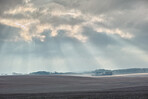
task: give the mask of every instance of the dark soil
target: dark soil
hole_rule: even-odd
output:
[[[65,76],[31,76],[28,75],[24,76],[0,76],[0,99],[148,99],[148,77],[105,77],[95,78],[85,77]]]

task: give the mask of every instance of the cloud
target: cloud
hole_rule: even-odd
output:
[[[0,14],[1,16],[3,12],[7,10],[15,8],[17,5],[21,5],[25,2],[22,0],[0,0]]]
[[[41,40],[42,41],[44,41],[45,36],[41,35],[45,30],[49,30],[51,31],[51,35],[50,36],[54,37],[58,35],[58,31],[63,30],[65,35],[69,37],[75,38],[80,41],[85,42],[86,42],[88,38],[84,34],[83,36],[84,28],[85,27],[90,27],[99,33],[103,33],[110,34],[114,35],[114,34],[118,35],[122,38],[132,38],[133,36],[134,35],[128,32],[123,32],[125,31],[119,28],[121,27],[114,28],[106,27],[108,23],[111,24],[109,18],[105,18],[109,16],[107,16],[103,14],[97,14],[95,15],[88,12],[88,13],[83,12],[82,8],[78,9],[75,7],[68,9],[67,7],[68,5],[65,6],[58,1],[48,1],[48,3],[42,3],[40,6],[38,3],[39,1],[30,0],[23,2],[23,5],[20,4],[15,7],[8,9],[10,10],[5,10],[0,18],[0,23],[3,24],[13,27],[21,29],[20,32],[20,36],[23,40],[28,41],[32,41],[33,38],[37,38]],[[77,1],[70,3],[73,5],[82,4],[84,8],[85,5],[86,6],[90,7],[86,4],[86,1]],[[89,3],[92,5],[94,4],[98,1],[94,1],[93,3]]]
[[[48,69],[58,69],[59,67],[55,65],[61,65],[66,70],[74,70],[76,71],[85,69],[90,70],[98,68],[107,68],[112,69],[119,68],[138,67],[140,66],[147,67],[148,63],[147,57],[148,57],[147,47],[148,37],[147,30],[148,32],[148,13],[147,0],[92,0],[29,0],[0,0],[0,54],[1,54],[0,58],[3,62],[3,66],[10,67],[11,64],[18,69],[20,64],[23,69],[27,66],[31,69],[36,70],[36,68],[41,69],[43,65],[46,65]],[[55,61],[58,60],[59,64]]]
[[[17,41],[17,40],[19,37],[19,32],[18,34],[19,30],[19,29],[8,26],[0,24],[0,42],[2,43],[4,41],[8,42],[7,41],[9,42],[10,41]]]

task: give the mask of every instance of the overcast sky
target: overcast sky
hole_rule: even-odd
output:
[[[85,71],[104,68],[107,69],[134,68],[148,68],[148,4],[148,0],[0,0],[0,73],[8,73],[17,72],[26,73],[34,71],[42,70],[51,71],[59,71],[63,72],[70,71]]]

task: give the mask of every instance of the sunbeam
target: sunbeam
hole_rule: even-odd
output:
[[[74,72],[85,71],[89,71],[97,69],[109,69],[132,68],[136,68],[141,67],[146,68],[148,64],[147,39],[147,26],[148,16],[144,13],[147,13],[148,9],[146,1],[129,1],[127,2],[114,0],[112,1],[107,0],[104,2],[100,0],[83,0],[79,1],[53,0],[47,0],[43,1],[35,0],[20,0],[22,1],[14,0],[2,0],[0,3],[0,58],[1,60],[0,73],[8,73],[17,72],[28,73],[34,71],[39,71],[41,70],[46,71]],[[119,6],[122,2],[123,5]]]

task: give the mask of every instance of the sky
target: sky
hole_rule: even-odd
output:
[[[113,69],[136,68],[148,68],[148,45],[147,47],[148,39],[148,0],[0,0],[0,74],[5,73],[10,73],[15,72],[22,73],[26,73],[45,70],[45,71],[74,72],[88,71],[98,69]]]

